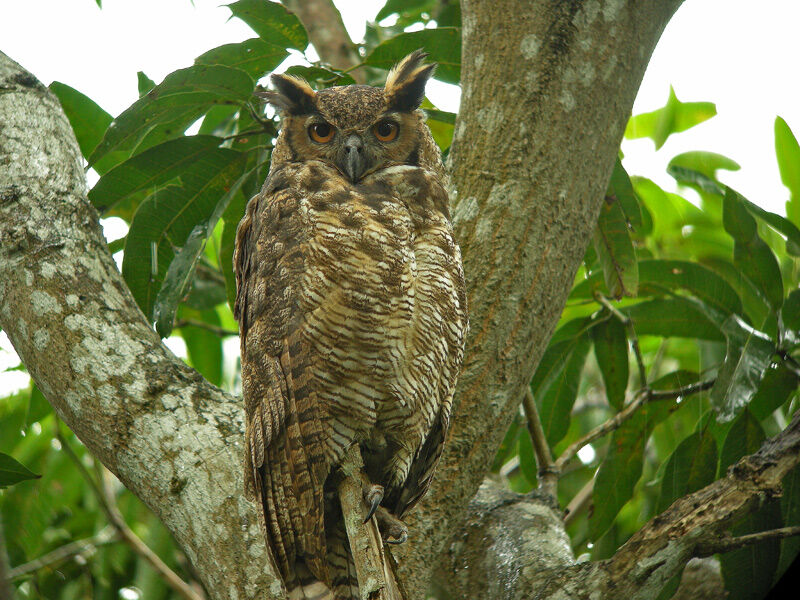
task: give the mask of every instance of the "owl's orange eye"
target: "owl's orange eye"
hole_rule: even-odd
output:
[[[397,137],[399,129],[398,125],[391,121],[380,121],[374,128],[374,133],[377,139],[382,142],[388,142],[393,140]]]
[[[309,126],[309,134],[312,140],[318,143],[327,143],[334,137],[334,129],[329,123],[317,123]]]

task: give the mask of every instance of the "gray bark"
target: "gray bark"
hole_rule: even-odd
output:
[[[396,552],[404,585],[415,598],[421,598],[438,563],[442,593],[457,597],[530,598],[649,598],[696,553],[697,546],[775,487],[798,454],[797,419],[759,461],[687,498],[645,527],[608,562],[576,564],[558,512],[537,496],[517,496],[488,483],[475,495],[562,309],[592,231],[625,123],[653,47],[679,2],[607,0],[514,2],[510,0],[464,0],[463,98],[451,157],[453,178],[459,194],[453,214],[467,272],[472,326],[448,444],[431,492],[409,519],[410,541]],[[170,353],[140,313],[110,257],[86,193],[79,149],[55,98],[18,65],[0,53],[0,323],[49,402],[89,449],[162,519],[192,560],[212,598],[281,598],[281,591],[260,535],[254,507],[244,500],[241,475],[242,411],[239,402],[209,384]],[[718,509],[700,513],[692,507],[698,496]]]
[[[279,597],[280,587],[270,568],[253,506],[244,499],[241,457],[243,414],[239,401],[211,385],[169,352],[137,307],[109,253],[94,210],[87,200],[81,155],[70,126],[55,97],[19,65],[0,52],[0,323],[38,386],[58,414],[95,455],[164,522],[186,552],[213,598],[257,598],[272,589],[271,597]]]

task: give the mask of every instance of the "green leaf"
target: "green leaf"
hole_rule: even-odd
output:
[[[742,313],[742,303],[733,287],[723,278],[711,269],[699,264],[687,261],[650,259],[639,261],[639,297],[664,294],[666,290],[687,290],[704,302],[726,314]],[[599,291],[602,285],[601,273],[596,273],[574,287],[571,295],[571,299],[592,298],[595,291]]]
[[[127,236],[122,273],[141,309],[148,317],[152,316],[156,296],[175,254],[175,248],[182,248],[195,226],[208,220],[222,199],[241,175],[245,155],[229,149],[217,149],[203,164],[184,172],[181,178],[183,186],[171,185],[162,188],[142,202],[135,215]]]
[[[710,395],[711,401],[718,414],[717,419],[721,422],[730,421],[749,403],[759,388],[763,377],[775,351],[775,344],[768,336],[750,327],[737,316],[733,315],[726,319],[722,327],[726,340],[726,355]]]
[[[796,289],[790,292],[782,308],[782,314],[784,326],[789,331],[800,334],[800,289]]]
[[[671,134],[684,131],[716,115],[716,108],[714,104],[709,102],[691,102],[685,103],[678,100],[671,86],[666,106],[655,111],[634,116],[629,120],[625,132],[625,139],[634,139],[649,137],[654,141],[656,149],[660,148]]]
[[[638,335],[654,335],[664,337],[677,337],[715,341],[722,341],[724,337],[720,330],[695,304],[684,298],[679,297],[656,299],[640,303],[620,309],[633,320]]]
[[[626,217],[619,202],[613,198],[606,196],[600,211],[597,227],[594,234],[593,243],[603,270],[606,286],[611,296],[618,299],[624,295],[629,296],[636,296],[638,287],[638,263],[635,250],[631,239]]]
[[[636,484],[641,477],[643,465],[643,455],[646,438],[644,431],[628,424],[633,420],[640,421],[635,418],[625,423],[613,434],[606,456],[597,471],[593,494],[594,499],[593,508],[589,518],[589,535],[592,540],[598,540],[613,523],[620,509],[631,499]]]
[[[189,364],[199,372],[211,383],[218,386],[222,384],[223,366],[223,360],[222,339],[218,335],[202,328],[191,326],[180,328],[180,334],[186,344]],[[197,311],[181,305],[179,314],[181,318],[190,319],[194,321],[204,322],[216,326],[221,326],[220,318],[215,310]]]
[[[236,288],[235,275],[232,267],[237,227],[239,222],[244,215],[247,202],[243,195],[239,194],[232,200],[223,216],[224,224],[222,236],[219,249],[219,256],[218,261],[225,277],[225,285],[228,303],[231,311],[233,311],[237,292]]]
[[[518,447],[518,438],[522,435],[527,435],[526,429],[521,426],[521,418],[518,412],[511,423],[499,447],[494,459],[491,470],[496,473],[515,453]]]
[[[27,427],[51,414],[52,408],[43,395],[37,386],[34,383],[31,388],[29,404],[25,425]]]
[[[197,65],[171,73],[146,95],[138,100],[115,119],[106,132],[102,140],[89,158],[90,166],[111,152],[117,150],[138,153],[163,141],[181,136],[188,126],[214,106],[222,104],[239,104],[249,100],[254,88],[254,81],[244,70],[218,65]]]
[[[622,409],[624,402],[629,377],[628,344],[624,325],[617,318],[610,318],[594,327],[591,331],[594,346],[594,350],[604,383],[609,404],[618,411]]]
[[[743,456],[752,454],[758,451],[766,438],[765,434],[758,420],[746,407],[733,422],[728,432],[720,454],[719,475],[726,473],[729,467],[739,461]]]
[[[769,247],[758,235],[756,222],[739,195],[730,188],[726,187],[723,205],[723,224],[726,230],[734,239],[734,263],[761,291],[774,309],[779,309],[783,302],[783,286],[781,273],[777,260]]]
[[[786,249],[788,253],[794,256],[800,256],[800,229],[793,223],[787,219],[777,214],[763,210],[758,206],[739,195],[740,200],[751,214],[764,222],[777,231],[786,236]]]
[[[371,51],[365,60],[365,64],[388,70],[402,59],[413,51],[421,48],[429,54],[428,61],[438,63],[435,75],[437,79],[449,83],[456,84],[460,82],[461,34],[460,28],[450,27],[441,27],[434,29],[426,29],[414,32],[400,34],[383,42]]]
[[[683,167],[687,169],[701,173],[711,179],[716,180],[716,172],[720,170],[737,171],[741,169],[740,165],[733,160],[723,155],[711,152],[701,151],[690,151],[675,156],[668,164],[668,172],[671,167]]]
[[[293,48],[304,52],[308,44],[308,37],[305,29],[298,18],[279,3],[263,0],[240,0],[227,6],[235,16],[248,24],[260,38],[269,43],[285,48]]]
[[[574,338],[567,340],[549,348],[542,360],[532,382],[534,396],[539,406],[540,417],[547,440],[552,447],[566,435],[573,405],[577,395],[581,374],[590,345],[589,336],[584,333]]]
[[[790,527],[800,525],[800,466],[796,466],[785,476],[782,482],[781,509],[783,526]],[[783,575],[800,552],[800,537],[793,537],[782,540],[779,560],[775,576],[776,580]]]
[[[704,427],[693,433],[682,441],[669,458],[664,471],[659,498],[657,503],[656,512],[660,513],[667,509],[676,499],[700,489],[714,481],[717,469],[718,452],[716,443],[708,428]]]
[[[728,600],[751,600],[765,597],[772,586],[780,555],[780,540],[773,539],[720,555],[721,568],[726,590],[728,591]],[[782,527],[780,505],[777,500],[770,499],[756,512],[746,517],[731,530],[731,534],[735,537]]]
[[[757,391],[750,401],[749,409],[758,420],[765,419],[788,400],[800,384],[800,378],[781,362],[768,365]]]
[[[266,42],[258,38],[252,38],[242,42],[223,45],[208,51],[195,59],[195,64],[216,65],[221,65],[238,68],[249,74],[253,79],[257,80],[277,67],[288,56],[288,52],[282,46]]]
[[[638,230],[642,224],[642,215],[638,199],[634,191],[629,177],[623,166],[618,156],[611,176],[606,194],[615,199],[619,204],[625,216],[633,229]]]
[[[592,540],[599,540],[613,523],[621,508],[632,498],[634,489],[642,474],[644,457],[644,449],[653,427],[668,415],[666,403],[655,403],[644,406],[631,418],[623,423],[612,435],[606,455],[597,472],[593,493],[593,508],[589,518],[589,535]]]
[[[169,182],[189,170],[201,173],[214,168],[213,163],[219,160],[220,153],[218,149],[221,140],[217,136],[205,135],[180,137],[152,147],[120,164],[103,175],[88,194],[89,199],[100,212],[107,211],[117,204],[140,192],[152,190]]]
[[[113,119],[108,113],[88,97],[67,85],[54,80],[49,87],[52,92],[57,96],[74,132],[83,156],[88,159],[103,138],[103,136]],[[102,161],[94,166],[98,173],[102,173],[113,165],[113,161]]]
[[[138,70],[137,75],[138,92],[140,98],[151,91],[155,86],[155,82],[148,77],[144,72]]]
[[[42,477],[32,472],[23,465],[7,454],[0,452],[0,490],[12,485],[27,480]]]
[[[782,182],[790,190],[791,196],[786,205],[787,218],[800,228],[800,145],[789,126],[781,117],[777,117],[775,123],[775,144],[777,160]]]
[[[434,3],[429,0],[387,0],[386,4],[381,9],[375,17],[375,22],[379,22],[393,14],[417,14],[426,9],[430,9]]]
[[[153,316],[156,323],[156,329],[163,339],[168,337],[172,330],[175,316],[179,302],[187,295],[193,280],[196,267],[201,257],[206,242],[229,203],[250,173],[246,172],[238,178],[218,201],[213,211],[206,220],[195,225],[183,246],[169,265],[161,287],[156,298],[153,309]]]
[[[532,441],[528,432],[523,429],[520,433],[518,440],[518,453],[520,464],[520,468],[525,478],[532,487],[537,486],[537,468]]]

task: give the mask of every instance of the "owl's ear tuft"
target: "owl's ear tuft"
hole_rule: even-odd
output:
[[[316,110],[315,92],[304,79],[290,75],[282,74],[273,74],[270,78],[272,84],[275,89],[257,93],[262,98],[282,113],[292,115],[299,115],[308,114]]]
[[[423,101],[426,83],[436,69],[436,64],[424,64],[424,60],[429,55],[419,48],[401,60],[389,73],[384,89],[384,93],[388,107],[392,110],[409,111],[417,109]]]

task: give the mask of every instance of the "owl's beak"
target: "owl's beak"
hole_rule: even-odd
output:
[[[352,182],[357,182],[364,173],[367,165],[363,140],[359,135],[352,134],[345,140],[343,152],[340,156],[339,167],[342,171],[348,175]]]

